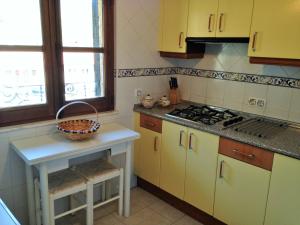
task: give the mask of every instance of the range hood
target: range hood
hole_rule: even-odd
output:
[[[249,38],[230,38],[232,37],[226,38],[219,38],[213,37],[209,38],[197,37],[187,37],[186,40],[187,43],[202,44],[214,44],[231,43],[249,43]]]

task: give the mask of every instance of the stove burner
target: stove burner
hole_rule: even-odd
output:
[[[224,111],[216,109],[206,106],[197,106],[191,105],[186,108],[182,109],[175,109],[171,112],[166,114],[182,118],[196,122],[201,122],[208,125],[213,125],[218,122],[232,118],[236,117],[237,115],[233,113],[228,110],[224,110]]]

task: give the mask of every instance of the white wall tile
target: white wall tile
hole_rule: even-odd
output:
[[[207,99],[216,99],[214,100],[219,101],[223,102],[224,98],[225,88],[226,81],[222,80],[214,79],[207,79],[207,83],[206,96]]]
[[[196,95],[203,98],[206,98],[207,90],[207,84],[209,79],[208,78],[198,77],[190,77],[190,89],[191,95]]]

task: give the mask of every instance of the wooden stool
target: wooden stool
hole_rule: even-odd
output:
[[[119,215],[123,215],[123,168],[117,168],[107,161],[105,160],[96,160],[82,164],[76,166],[75,171],[80,174],[88,180],[87,187],[88,203],[88,208],[92,207],[92,209],[102,206],[115,200],[118,200],[118,211]],[[94,185],[98,185],[98,184],[112,179],[118,177],[119,177],[119,188],[118,195],[109,199],[103,201],[97,204],[94,204]],[[93,210],[88,210],[89,218],[93,218]]]
[[[86,214],[86,223],[89,225],[93,225],[93,217],[89,217],[89,210],[87,202],[89,201],[88,197],[87,184],[87,180],[83,177],[71,169],[67,169],[50,174],[48,179],[49,181],[49,187],[50,217],[50,224],[55,225],[55,220],[65,216],[76,212],[82,209],[86,209],[87,213]],[[82,191],[86,191],[86,201],[81,205],[73,209],[71,209],[55,216],[55,210],[54,201],[64,197],[73,195]]]

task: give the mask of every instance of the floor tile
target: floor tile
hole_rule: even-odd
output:
[[[105,216],[99,219],[94,221],[94,225],[125,225],[119,221],[114,215],[115,214],[111,214],[107,216]]]
[[[183,217],[184,215],[182,212],[173,207],[167,203],[161,200],[157,201],[149,207],[152,209],[156,212],[163,216],[173,223],[176,221],[177,221]]]
[[[203,225],[203,224],[199,222],[188,216],[185,216],[173,224],[171,225]]]
[[[128,218],[120,217],[116,214],[115,215],[120,221],[126,225],[171,225],[172,222],[165,217],[161,215],[150,208],[148,207],[133,215]]]

